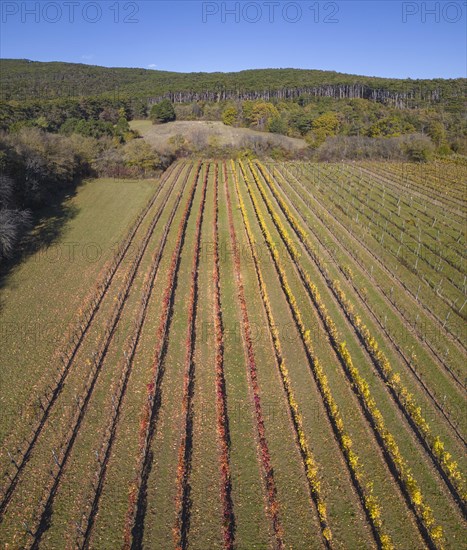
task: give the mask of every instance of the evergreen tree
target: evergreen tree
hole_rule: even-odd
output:
[[[160,102],[154,105],[151,109],[150,114],[150,118],[154,124],[158,124],[173,121],[176,119],[176,114],[174,108],[172,104],[169,99],[165,99]]]

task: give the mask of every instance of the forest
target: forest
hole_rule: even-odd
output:
[[[441,153],[465,153],[467,132],[464,115],[466,79],[400,80],[351,75],[327,71],[288,69],[267,69],[243,71],[236,73],[178,73],[140,69],[110,68],[68,63],[48,63],[6,59],[0,61],[2,77],[2,93],[0,105],[0,128],[14,131],[25,125],[33,125],[52,132],[71,132],[81,119],[117,123],[121,108],[128,120],[145,118],[153,105],[167,98],[175,105],[178,120],[222,120],[227,124],[275,132],[294,137],[306,137],[312,148],[318,148],[329,136],[389,137],[418,133],[428,136]],[[96,136],[113,133],[108,126],[93,123],[79,127],[77,132]]]

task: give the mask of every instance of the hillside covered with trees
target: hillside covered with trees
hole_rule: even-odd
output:
[[[225,124],[246,127],[297,137],[304,137],[315,150],[329,138],[337,136],[369,138],[396,138],[403,135],[418,133],[429,138],[441,153],[465,153],[467,133],[464,114],[466,79],[402,80],[350,75],[328,71],[289,69],[270,69],[248,70],[235,73],[180,73],[140,69],[108,68],[80,64],[4,59],[0,61],[1,84],[0,129],[16,131],[25,125],[38,127],[51,132],[74,133],[95,137],[114,134],[113,126],[123,117],[128,120],[148,117],[152,106],[168,99],[174,104],[177,118],[183,120],[222,120]]]
[[[205,151],[197,143],[189,143],[184,136],[174,136],[172,150],[158,151],[130,129],[129,120],[150,118],[156,125],[176,120],[191,121],[222,121],[226,126],[247,128],[306,140],[309,150],[301,153],[322,160],[339,160],[345,158],[376,158],[425,161],[435,155],[467,154],[467,129],[465,117],[465,79],[447,80],[403,80],[363,77],[327,71],[288,69],[247,70],[236,73],[179,73],[139,69],[110,68],[68,63],[46,63],[24,60],[2,59],[0,63],[1,86],[0,117],[0,164],[2,171],[0,185],[2,226],[7,228],[0,236],[0,256],[8,256],[30,219],[29,213],[50,202],[64,186],[72,186],[85,175],[146,177],[165,168],[177,157],[198,154],[232,157],[245,156],[290,159],[290,152],[279,147],[266,149],[253,139],[237,150],[219,148],[214,140]]]
[[[331,71],[292,69],[258,69],[229,73],[185,73],[129,68],[109,68],[80,64],[57,62],[39,62],[24,60],[2,59],[0,63],[3,100],[20,99],[52,99],[68,97],[86,97],[104,94],[126,94],[140,98],[170,97],[174,102],[184,102],[196,100],[271,99],[292,99],[304,96],[315,97],[332,97],[336,99],[371,99],[402,107],[419,107],[429,104],[459,104],[465,94],[466,79],[403,80],[352,75]]]

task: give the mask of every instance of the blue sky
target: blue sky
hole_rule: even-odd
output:
[[[424,78],[466,76],[466,54],[467,2],[378,0],[357,1],[351,0],[321,1],[219,1],[105,1],[1,1],[0,40],[0,56],[6,58],[25,58],[41,61],[65,61],[107,66],[152,68],[185,72],[210,71],[235,71],[249,68],[288,67],[329,70],[374,76]]]

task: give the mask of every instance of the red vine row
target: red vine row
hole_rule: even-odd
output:
[[[179,449],[177,476],[177,487],[176,504],[177,514],[174,529],[174,540],[177,550],[187,549],[191,510],[190,488],[190,478],[192,466],[193,418],[194,413],[193,408],[194,381],[195,371],[194,351],[196,340],[196,325],[198,294],[198,277],[199,257],[204,210],[210,165],[207,164],[204,179],[198,216],[196,221],[195,238],[191,275],[191,284],[189,301],[187,333],[185,347],[186,347],[185,366],[182,406],[185,418],[185,431]]]
[[[177,278],[181,251],[184,243],[186,227],[192,206],[198,178],[201,168],[201,162],[199,162],[196,171],[192,188],[181,220],[176,243],[169,269],[167,285],[162,300],[162,309],[159,326],[156,335],[156,344],[151,371],[151,382],[147,384],[147,401],[144,406],[140,423],[139,438],[139,453],[136,466],[137,476],[131,484],[129,491],[129,505],[126,518],[124,536],[124,549],[133,546],[140,547],[146,506],[145,501],[145,492],[150,469],[150,449],[153,437],[160,404],[160,389],[164,372],[163,361],[166,351],[167,339],[172,318],[172,309],[177,283]]]
[[[221,449],[220,461],[221,477],[221,490],[223,505],[223,537],[225,550],[233,550],[235,539],[235,519],[231,491],[232,490],[230,464],[230,436],[224,368],[224,358],[223,321],[221,305],[220,273],[219,262],[219,242],[218,209],[219,196],[218,191],[218,166],[216,163],[214,186],[214,208],[213,231],[214,237],[213,244],[214,266],[213,270],[214,288],[215,359],[216,385],[217,427]],[[224,177],[226,177],[224,165]]]

